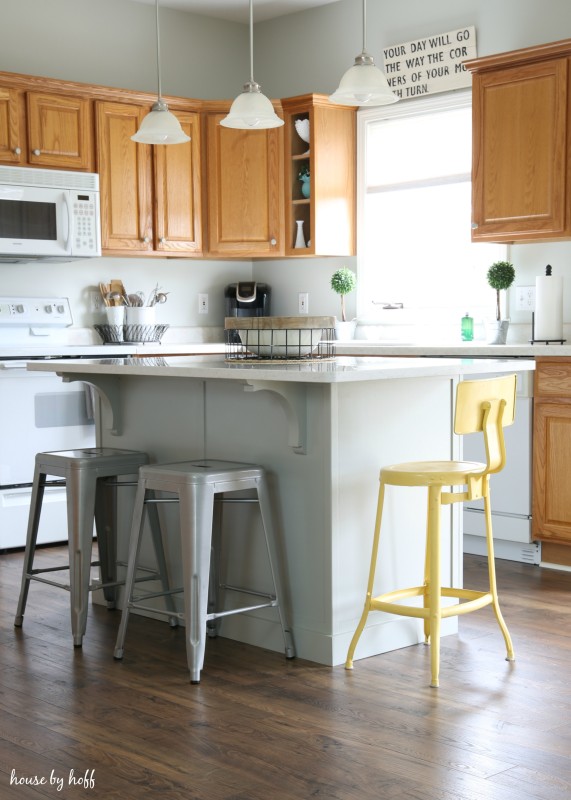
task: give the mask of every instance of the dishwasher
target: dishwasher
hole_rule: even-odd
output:
[[[516,414],[514,424],[504,429],[506,446],[506,466],[502,471],[490,478],[493,535],[495,556],[499,558],[539,565],[541,558],[541,543],[532,541],[532,463],[533,389],[533,372],[517,372]],[[484,510],[482,500],[463,504],[464,553],[486,555]],[[467,460],[486,461],[482,437],[466,436],[463,440],[463,458]]]

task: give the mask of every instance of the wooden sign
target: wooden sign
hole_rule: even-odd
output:
[[[390,87],[400,98],[405,99],[471,86],[471,75],[463,65],[464,61],[477,57],[475,27],[469,26],[464,28],[384,48],[384,59],[385,71]]]

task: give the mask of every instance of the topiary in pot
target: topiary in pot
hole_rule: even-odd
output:
[[[356,288],[356,274],[351,270],[345,267],[343,267],[333,273],[331,280],[331,287],[335,292],[341,296],[341,318],[344,323],[346,321],[345,296],[351,292]]]
[[[515,270],[512,264],[506,261],[499,261],[492,264],[487,273],[487,280],[492,289],[496,289],[496,319],[499,323],[501,319],[500,302],[500,290],[506,290],[512,285],[515,278]]]

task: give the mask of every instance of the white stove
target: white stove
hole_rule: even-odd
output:
[[[64,297],[33,297],[11,296],[0,298],[0,359],[73,358],[92,358],[131,354],[136,352],[136,345],[77,343],[76,332],[72,329],[73,320],[69,299]]]
[[[26,361],[51,358],[86,358],[109,357],[133,354],[137,349],[136,345],[78,343],[68,297],[0,297],[0,551],[25,546],[35,458],[36,452],[70,449],[95,446],[95,417],[98,412],[97,400],[90,388],[82,383],[65,383],[56,375],[29,372],[26,367]],[[67,533],[65,487],[60,485],[46,488],[38,539],[39,543],[66,541]]]

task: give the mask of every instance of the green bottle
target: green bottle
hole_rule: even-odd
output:
[[[473,341],[473,319],[467,312],[466,315],[462,318],[461,323],[461,337],[462,341]]]

